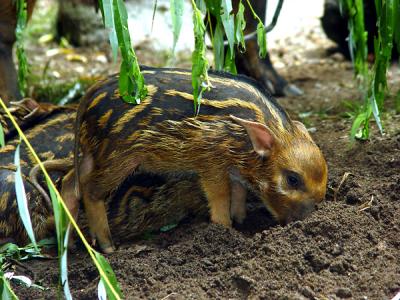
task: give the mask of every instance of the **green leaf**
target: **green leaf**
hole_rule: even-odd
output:
[[[106,300],[107,298],[107,291],[104,284],[103,280],[100,280],[98,284],[98,299],[100,300],[104,300],[102,299]]]
[[[226,56],[225,57],[224,67],[224,71],[229,72],[233,74],[237,74],[237,71],[235,63],[235,57],[234,52],[232,56],[230,53],[230,49],[228,48],[227,52],[228,52]]]
[[[217,20],[217,24],[216,24],[212,42],[213,44],[213,50],[214,54],[215,66],[216,70],[223,70],[224,64],[224,53],[225,49],[224,44],[224,34],[222,25],[220,20],[218,18]]]
[[[376,56],[375,65],[370,77],[368,77],[367,48],[367,33],[364,27],[364,6],[362,0],[341,0],[340,3],[343,10],[343,14],[348,15],[349,19],[348,23],[349,33],[349,46],[350,54],[354,67],[355,75],[359,81],[360,89],[363,94],[364,104],[362,110],[357,115],[353,122],[352,128],[350,133],[351,137],[366,140],[369,135],[369,122],[372,112],[377,120],[378,127],[382,130],[382,126],[379,114],[379,104],[382,94],[378,87],[381,86],[381,76],[376,77],[376,71],[382,68],[379,61],[382,59]],[[375,52],[380,46],[381,42],[379,38],[375,42]],[[378,14],[381,9],[378,9]]]
[[[127,14],[125,6],[122,0],[113,0],[114,16],[114,23],[116,30],[119,46],[123,60],[121,66],[120,76],[125,77],[119,81],[120,85],[120,93],[124,101],[136,104],[140,102],[140,100],[145,98],[147,94],[147,90],[144,84],[144,78],[140,71],[140,68],[135,54],[132,48],[131,43],[127,22]]]
[[[15,282],[19,285],[24,285],[29,288],[35,288],[41,290],[45,290],[45,288],[39,285],[33,283],[31,279],[29,277],[22,275],[14,275],[13,273],[9,273],[9,277],[7,276],[7,272],[6,275],[10,281],[12,281],[11,280]]]
[[[112,269],[105,257],[99,253],[95,251],[95,256],[102,269],[104,270],[110,282],[114,289],[121,298],[123,297],[120,287],[116,278],[115,274]],[[107,295],[110,300],[116,299],[114,295],[111,291],[109,287],[103,279],[102,277],[101,279],[102,283],[105,288],[107,292]]]
[[[246,22],[244,16],[244,6],[240,0],[238,11],[236,15],[235,24],[235,33],[236,31],[235,37],[236,43],[240,44],[240,48],[243,50],[245,50],[244,32],[246,26]]]
[[[0,124],[0,148],[5,146],[5,137],[3,128],[1,122]]]
[[[207,11],[211,13],[215,18],[220,19],[221,19],[221,1],[223,0],[207,0],[205,1],[206,11],[203,11],[203,10],[199,8],[204,15],[206,12]],[[196,2],[197,4],[197,1]]]
[[[116,61],[117,60],[118,50],[118,41],[114,23],[113,1],[114,0],[102,0],[98,2],[102,3],[101,4],[100,7],[102,12],[103,20],[103,21],[105,28],[109,30],[109,39],[112,51],[113,56],[113,60]]]
[[[383,128],[380,116],[380,110],[379,110],[377,102],[375,98],[373,97],[370,98],[372,111],[377,124],[379,129],[382,134],[383,132]]]
[[[68,248],[69,234],[71,226],[70,227],[70,223],[67,228],[65,233],[63,247],[62,252],[60,258],[60,274],[61,286],[63,287],[64,295],[67,300],[72,300],[72,296],[70,291],[68,277],[68,271],[67,256],[68,252],[67,250]]]
[[[139,103],[141,99],[145,98],[148,93],[144,84],[144,79],[140,71],[136,56],[132,48],[128,27],[127,18],[127,14],[124,2],[121,0],[102,0],[100,7],[102,12],[104,25],[110,30],[109,36],[111,47],[112,45],[114,59],[116,58],[118,49],[120,49],[122,58],[121,68],[120,72],[124,78],[118,82],[123,83],[120,87],[120,93],[123,99],[124,100],[129,103]]]
[[[341,0],[340,2],[343,8],[343,13],[349,16],[348,26],[350,34],[349,35],[349,45],[350,55],[352,59],[356,74],[361,76],[361,83],[364,87],[367,82],[367,72],[368,68],[367,61],[367,33],[364,28],[364,9],[362,0]]]
[[[10,243],[5,244],[0,247],[0,268],[1,270],[1,265],[8,259],[14,259],[20,261],[26,260],[34,258],[41,258],[45,257],[40,253],[40,249],[43,245],[44,246],[42,241],[36,244],[38,245],[38,249],[35,249],[33,244],[31,243],[23,247],[18,247],[16,244]]]
[[[15,255],[13,254],[19,253],[19,249],[18,245],[17,245],[13,243],[7,243],[1,246],[0,247],[0,255],[5,256],[7,256],[11,257]]]
[[[259,46],[259,56],[263,58],[265,58],[267,53],[267,46],[266,35],[263,23],[261,22],[259,22],[257,26],[257,42]]]
[[[70,291],[68,278],[67,257],[68,242],[69,240],[70,224],[68,224],[68,219],[63,207],[54,190],[48,181],[48,188],[49,190],[53,208],[54,220],[56,229],[58,248],[59,261],[60,277],[60,282],[63,289],[65,298],[68,300],[72,299],[71,293]]]
[[[356,136],[356,138],[364,140],[368,139],[369,133],[369,125],[368,127],[370,117],[371,115],[371,111],[367,109],[367,110],[362,112],[358,114],[353,123],[351,130],[351,137],[353,140]]]
[[[61,254],[62,256],[64,245],[64,238],[68,220],[64,210],[51,185],[47,182],[48,187],[49,191],[50,197],[52,201],[53,212],[57,238],[58,248],[58,253],[61,258]]]
[[[400,2],[398,1],[394,1],[393,6],[393,14],[394,21],[393,30],[395,45],[396,43],[398,53],[400,53]]]
[[[395,110],[398,115],[400,112],[400,90],[398,90],[396,94],[395,101]]]
[[[121,54],[124,60],[129,61],[129,52],[131,49],[131,44],[129,32],[127,24],[127,13],[126,9],[122,0],[113,0],[114,25],[116,30],[120,51],[121,49]]]
[[[205,52],[206,48],[204,40],[205,34],[205,27],[202,16],[200,10],[196,6],[194,0],[192,0],[193,12],[194,33],[195,39],[195,45],[194,50],[192,54],[192,80],[195,114],[199,114],[201,99],[203,91],[210,87],[208,77],[208,62],[205,56]]]
[[[224,27],[230,50],[230,52],[233,56],[234,52],[235,36],[235,31],[234,16],[232,12],[232,4],[231,0],[222,0],[221,5],[222,10],[221,19],[222,22]]]
[[[375,57],[374,66],[372,70],[369,92],[370,96],[368,105],[369,105],[381,133],[383,133],[383,128],[380,116],[380,110],[383,109],[384,98],[387,91],[387,70],[390,65],[390,61],[393,47],[395,18],[396,13],[394,11],[395,5],[393,0],[387,1],[377,1],[375,2],[378,20],[378,37],[374,39]]]
[[[27,21],[27,17],[26,2],[25,0],[16,0],[17,8],[17,15],[16,38],[16,53],[18,61],[18,83],[20,92],[22,96],[25,96],[25,92],[27,88],[27,80],[26,80],[28,72],[28,65],[23,45],[23,33],[25,29]]]
[[[257,41],[259,48],[259,55],[261,58],[265,58],[267,51],[266,32],[262,21],[257,15],[251,5],[250,0],[247,0],[247,4],[253,15],[253,16],[258,22],[256,33],[257,33]]]
[[[163,232],[167,232],[177,227],[178,224],[174,223],[176,224],[172,224],[166,225],[160,228],[160,231]]]
[[[173,28],[173,39],[174,37],[173,44],[173,53],[175,50],[176,46],[180,33],[182,25],[182,20],[184,8],[184,0],[170,0],[170,9]]]
[[[0,298],[3,300],[14,300],[18,299],[18,298],[12,290],[8,281],[5,277],[4,273],[1,270],[0,273]]]
[[[196,7],[202,12],[200,13],[206,14],[206,13],[208,6],[208,4],[207,6],[204,0],[197,0],[195,1]],[[217,0],[219,1],[221,0]]]
[[[20,161],[20,144],[18,144],[15,153],[14,159],[14,163],[16,167],[15,178],[15,188],[18,207],[19,214],[26,231],[36,250],[38,249],[36,242],[35,237],[33,230],[27,202],[26,194],[23,182]]]

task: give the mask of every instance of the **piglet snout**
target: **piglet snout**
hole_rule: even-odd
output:
[[[302,220],[312,213],[316,208],[317,206],[316,201],[310,200],[308,201],[303,201],[294,205],[293,206],[289,212],[285,221],[283,222],[286,224],[298,220]]]

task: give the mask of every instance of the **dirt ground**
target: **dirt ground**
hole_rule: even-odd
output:
[[[343,102],[359,99],[359,92],[354,82],[351,64],[344,61],[340,55],[326,56],[326,49],[331,46],[329,42],[315,42],[314,33],[309,31],[306,37],[307,41],[314,41],[315,48],[301,53],[301,59],[296,62],[291,61],[298,45],[287,43],[284,48],[271,50],[275,61],[279,60],[280,72],[305,92],[301,97],[283,97],[278,100],[289,112],[292,118],[302,120],[307,126],[326,157],[329,168],[328,195],[316,212],[303,221],[297,221],[283,227],[274,223],[265,209],[258,203],[249,204],[249,215],[244,224],[230,230],[209,223],[207,218],[189,219],[170,231],[154,234],[145,240],[140,240],[124,245],[107,257],[115,272],[123,293],[126,299],[146,298],[151,299],[335,299],[392,299],[400,290],[400,114],[395,112],[393,106],[393,95],[389,97],[389,104],[384,115],[385,135],[379,135],[373,122],[371,140],[350,142],[348,135],[352,121],[344,116],[348,109]],[[17,267],[18,273],[32,277],[36,283],[49,289],[45,291],[13,285],[15,291],[21,299],[53,299],[57,296],[58,270],[56,260],[34,260],[23,264],[25,268]],[[74,299],[96,299],[99,276],[87,253],[82,250],[69,256],[69,283]],[[398,80],[398,66],[391,70],[391,95],[400,88]],[[147,63],[144,56],[142,62]]]

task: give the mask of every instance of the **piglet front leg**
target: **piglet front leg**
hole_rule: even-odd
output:
[[[246,217],[246,205],[247,191],[245,187],[238,181],[233,180],[231,183],[231,200],[230,213],[233,220],[240,224],[242,224],[244,220]]]
[[[216,176],[208,177],[202,176],[200,180],[202,188],[206,195],[210,209],[210,217],[212,222],[218,224],[224,225],[226,227],[231,227],[232,223],[230,212],[230,197],[231,195],[229,179],[222,176]]]

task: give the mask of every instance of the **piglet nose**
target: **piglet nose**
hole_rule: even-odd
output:
[[[301,220],[308,216],[309,214],[315,210],[316,206],[317,206],[315,201],[311,200],[309,201],[303,201],[300,203],[296,203],[289,214],[287,219],[286,221],[287,223],[298,220]]]

